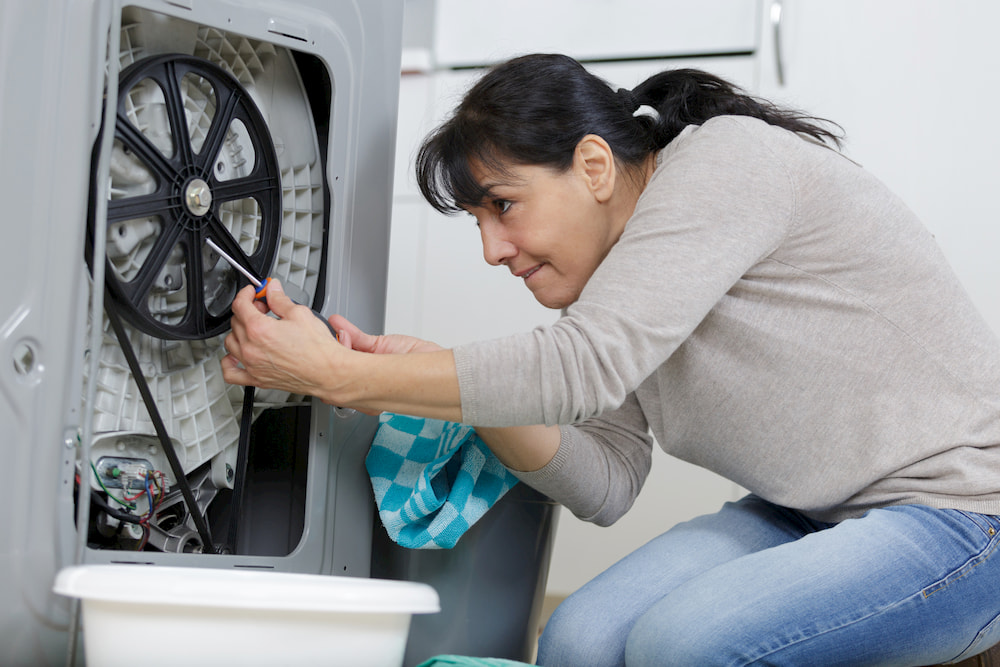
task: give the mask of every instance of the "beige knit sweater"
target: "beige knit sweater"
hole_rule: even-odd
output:
[[[589,521],[610,524],[629,509],[648,472],[651,447],[648,430],[667,453],[721,474],[766,499],[827,521],[839,521],[880,505],[915,503],[1000,515],[1000,341],[976,311],[932,237],[910,210],[869,173],[833,150],[752,118],[720,117],[686,130],[660,153],[657,168],[623,234],[580,295],[555,324],[527,333],[455,348],[465,422],[485,426],[544,423],[563,425],[559,452],[546,468],[518,476]]]

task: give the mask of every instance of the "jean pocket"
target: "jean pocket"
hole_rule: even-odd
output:
[[[1000,526],[1000,518],[995,516],[980,514],[963,510],[957,510],[955,511],[964,516],[970,521],[980,528],[988,538],[995,537]]]
[[[953,517],[961,517],[961,525],[954,525],[956,535],[963,535],[970,541],[967,545],[969,551],[964,553],[969,557],[955,569],[922,591],[925,598],[948,587],[953,583],[967,576],[983,563],[995,555],[1000,539],[1000,532],[997,528],[1000,524],[998,517],[959,510],[943,510]]]

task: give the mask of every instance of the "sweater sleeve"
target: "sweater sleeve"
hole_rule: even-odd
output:
[[[574,426],[560,426],[560,446],[551,462],[540,470],[529,472],[511,471],[521,480],[568,508],[580,519],[604,526],[611,525],[631,507],[647,476],[651,466],[652,441],[645,418],[634,394],[630,395],[621,407]]]
[[[465,423],[487,426],[527,424],[574,424],[620,406],[630,392],[662,365],[747,269],[777,248],[788,233],[794,213],[794,191],[787,167],[768,143],[772,132],[790,133],[751,119],[720,117],[686,130],[661,153],[658,165],[622,235],[587,284],[580,297],[555,324],[501,339],[458,346],[454,351]]]

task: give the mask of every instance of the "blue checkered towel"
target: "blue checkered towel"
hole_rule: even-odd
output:
[[[366,461],[381,520],[391,538],[400,545],[409,548],[451,548],[468,529],[519,480],[500,463],[471,427],[451,422],[384,413]]]

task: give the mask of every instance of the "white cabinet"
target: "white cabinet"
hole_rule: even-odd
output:
[[[887,183],[925,221],[993,329],[1000,333],[1000,200],[996,194],[1000,178],[1000,132],[996,131],[1000,115],[1000,54],[994,34],[1000,22],[1000,5],[992,0],[840,0],[836,2],[785,0],[763,6],[764,36],[761,48],[761,94],[838,122],[847,133],[846,152]],[[773,7],[780,7],[781,22],[776,42],[770,23]],[[775,62],[779,53],[783,62],[784,82],[778,82]]]
[[[447,346],[524,331],[554,321],[559,314],[539,306],[525,286],[504,268],[486,265],[474,219],[465,215],[449,217],[436,213],[421,198],[414,184],[413,159],[422,138],[452,111],[482,69],[451,69],[453,65],[483,65],[520,52],[564,52],[581,59],[597,59],[587,67],[617,87],[633,87],[649,75],[672,67],[698,67],[712,71],[752,90],[756,80],[756,24],[760,0],[714,0],[697,3],[657,0],[554,0],[542,3],[519,0],[501,4],[466,0],[409,0],[406,6],[408,31],[405,46],[423,50],[412,51],[412,71],[402,76],[386,322],[386,331],[412,334]],[[637,503],[626,517],[608,529],[578,521],[566,511],[560,521],[547,590],[554,595],[566,595],[622,557],[677,522],[713,510],[742,493],[734,483],[656,451],[652,471]],[[704,55],[708,57],[634,59],[638,56]]]
[[[696,3],[671,0],[509,0],[499,4],[490,0],[436,0],[433,27],[433,51],[438,67],[478,66],[502,60],[512,55],[534,52],[564,53],[581,60],[631,59],[712,54],[752,53],[756,46],[756,17],[758,0],[700,0]]]

